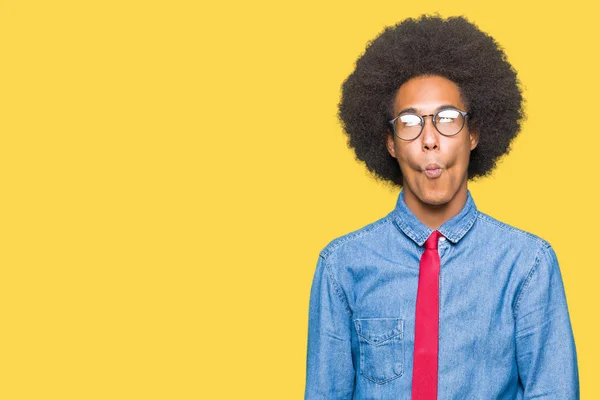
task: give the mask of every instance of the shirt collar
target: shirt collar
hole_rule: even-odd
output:
[[[421,247],[433,231],[419,220],[407,206],[404,200],[404,189],[399,194],[395,209],[392,212],[392,217],[395,225]],[[456,243],[466,234],[473,224],[477,216],[477,208],[469,190],[467,190],[467,199],[464,206],[459,213],[441,225],[437,230],[453,243]]]

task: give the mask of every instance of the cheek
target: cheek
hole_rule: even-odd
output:
[[[449,168],[452,165],[460,165],[462,166],[467,165],[470,157],[470,142],[465,142],[463,143],[458,143],[450,148],[448,154],[449,156],[447,160]]]
[[[420,147],[414,145],[414,143],[407,143],[396,147],[396,157],[403,170],[407,169],[419,169],[419,160],[422,155],[420,152]]]
[[[461,159],[464,163],[468,164],[470,157],[471,150],[470,147],[470,142],[466,142],[466,143],[462,148],[460,154]]]

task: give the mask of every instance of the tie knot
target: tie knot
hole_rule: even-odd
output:
[[[443,236],[439,231],[435,230],[434,230],[426,241],[425,245],[427,250],[428,249],[433,249],[437,250],[437,245],[439,237]]]

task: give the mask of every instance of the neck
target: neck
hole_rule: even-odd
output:
[[[466,184],[460,188],[452,199],[446,203],[442,204],[429,204],[424,202],[420,199],[410,190],[404,192],[404,200],[407,206],[420,221],[431,229],[436,230],[444,223],[459,213],[465,205],[467,198],[467,189]]]

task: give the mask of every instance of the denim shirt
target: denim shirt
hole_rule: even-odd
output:
[[[539,237],[501,222],[479,211],[468,190],[466,203],[459,213],[438,228],[443,235],[437,244],[440,258],[439,307],[438,399],[579,399],[579,378],[575,344],[561,275],[556,255],[550,244]],[[426,240],[432,232],[406,207],[403,190],[399,195],[395,209],[382,219],[332,241],[320,252],[310,294],[305,399],[411,399],[416,301],[420,260]]]

